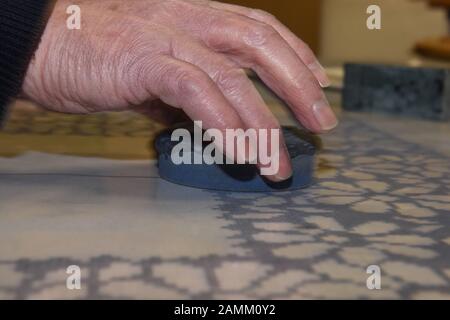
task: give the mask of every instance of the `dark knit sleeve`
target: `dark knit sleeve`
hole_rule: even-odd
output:
[[[0,127],[5,117],[7,106],[15,96],[19,94],[26,71],[34,52],[36,49],[43,32],[48,19],[53,1],[45,0],[0,0]]]

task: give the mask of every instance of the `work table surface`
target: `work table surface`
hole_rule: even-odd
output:
[[[310,188],[301,191],[264,194],[214,192],[178,186],[159,179],[150,140],[161,127],[140,116],[131,113],[72,116],[32,110],[25,102],[17,102],[6,129],[0,135],[0,298],[61,298],[65,299],[86,298],[264,298],[308,299],[313,298],[450,298],[450,124],[385,116],[339,112],[341,124],[333,133],[323,136],[317,160],[316,181]],[[82,270],[82,290],[66,290],[66,267],[77,264]],[[381,291],[366,288],[367,268],[372,265],[381,267]],[[274,99],[266,96],[267,100],[285,124],[293,122]],[[333,93],[330,98],[337,107],[340,97]]]

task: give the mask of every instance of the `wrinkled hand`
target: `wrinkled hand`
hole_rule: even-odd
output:
[[[38,49],[28,71],[24,84],[23,91],[26,96],[49,109],[63,112],[80,113],[127,109],[139,106],[153,110],[159,101],[184,111],[191,119],[203,121],[203,127],[224,130],[228,128],[266,128],[279,128],[279,124],[242,69],[250,68],[289,105],[299,121],[312,132],[320,133],[331,130],[337,123],[336,117],[330,108],[321,88],[329,83],[327,76],[310,49],[298,38],[272,16],[264,12],[243,7],[204,0],[101,0],[58,0]],[[69,30],[66,26],[66,8],[72,4],[77,4],[81,7],[82,30]],[[280,148],[280,171],[269,179],[283,180],[291,176],[292,170],[284,142]]]

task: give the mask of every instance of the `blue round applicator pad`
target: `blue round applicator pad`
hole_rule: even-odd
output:
[[[283,127],[283,132],[292,163],[294,174],[289,180],[279,183],[273,183],[268,181],[259,175],[256,166],[248,164],[243,165],[233,164],[215,164],[211,165],[203,164],[183,164],[177,165],[172,162],[171,157],[172,148],[180,142],[171,140],[171,134],[174,129],[165,131],[158,136],[155,145],[159,154],[158,161],[158,165],[160,177],[170,182],[186,186],[204,189],[243,192],[261,192],[284,191],[295,190],[309,186],[312,182],[313,176],[315,148],[311,141],[313,140],[304,135],[305,133],[296,128],[290,127]],[[200,152],[194,150],[194,142],[192,141],[192,148],[191,152]]]

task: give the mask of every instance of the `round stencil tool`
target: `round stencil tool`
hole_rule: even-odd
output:
[[[240,192],[262,192],[285,191],[295,190],[307,187],[312,183],[313,177],[315,148],[313,142],[313,138],[297,128],[291,127],[283,127],[283,132],[292,163],[293,171],[293,176],[289,180],[279,183],[270,182],[258,174],[258,171],[255,165],[246,164],[242,165],[236,164],[214,164],[210,165],[206,164],[202,161],[202,164],[196,164],[192,161],[188,164],[175,164],[171,157],[173,148],[181,142],[179,141],[171,141],[172,133],[175,129],[166,130],[157,137],[156,142],[156,148],[158,152],[158,165],[160,177],[170,182],[186,186],[204,189]],[[191,148],[189,152],[190,159],[194,159],[195,155],[202,160],[203,151],[207,144],[194,143],[194,136],[193,129],[186,129],[190,131],[191,143]]]

